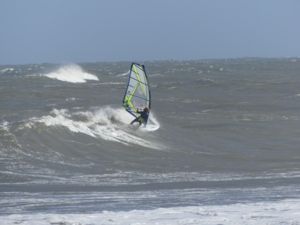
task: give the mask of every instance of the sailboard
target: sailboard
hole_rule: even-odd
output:
[[[151,96],[148,78],[146,74],[145,67],[146,66],[136,63],[132,63],[130,69],[129,74],[128,81],[124,97],[123,98],[123,106],[126,110],[128,112],[136,118],[139,116],[138,110],[139,111],[144,108],[147,107],[150,111],[151,105]]]

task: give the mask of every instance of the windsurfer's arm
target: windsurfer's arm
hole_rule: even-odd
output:
[[[138,108],[136,111],[138,113],[142,113],[143,111],[143,110]]]

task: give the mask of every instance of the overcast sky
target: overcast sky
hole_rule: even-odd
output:
[[[0,0],[0,64],[15,64],[53,62],[59,63],[131,60],[182,59],[228,58],[245,57],[300,57],[300,0],[47,0]]]

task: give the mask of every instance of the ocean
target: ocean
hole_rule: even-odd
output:
[[[300,223],[300,58],[243,58],[182,61],[154,61],[138,62],[145,65],[149,80],[152,98],[152,106],[148,125],[137,129],[128,125],[134,118],[121,107],[131,62],[112,62],[68,64],[64,65],[52,64],[0,65],[0,224],[44,225],[149,224],[209,224],[260,225],[265,224],[296,225]]]

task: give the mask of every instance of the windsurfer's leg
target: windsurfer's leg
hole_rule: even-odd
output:
[[[139,117],[138,119],[139,125],[140,127],[143,123],[144,125],[144,121],[143,117]]]
[[[138,118],[136,118],[130,123],[131,125],[134,124],[135,122],[139,122]]]

